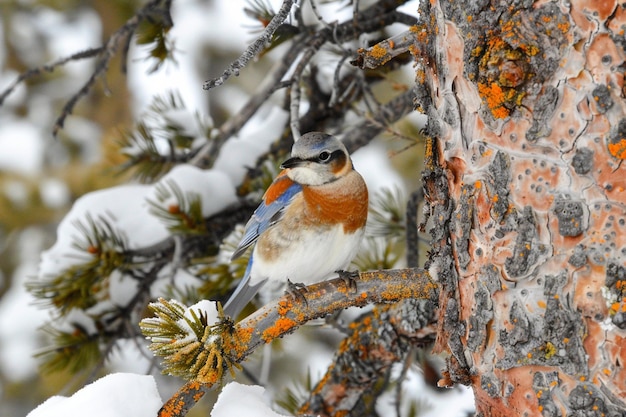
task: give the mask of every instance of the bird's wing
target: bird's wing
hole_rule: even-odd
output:
[[[290,203],[296,195],[302,191],[302,186],[292,181],[283,171],[274,181],[267,190],[264,195],[263,200],[259,206],[255,211],[246,225],[243,237],[231,258],[231,261],[241,256],[249,246],[255,243],[260,235],[271,226],[279,221],[282,217],[285,209]]]

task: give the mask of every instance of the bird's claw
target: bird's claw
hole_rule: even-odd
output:
[[[359,272],[357,271],[352,271],[339,270],[335,271],[344,282],[347,287],[352,291],[356,291],[357,287],[356,279],[360,276]]]
[[[293,283],[288,278],[287,285],[286,294],[290,295],[292,298],[300,300],[306,305],[308,304],[305,295],[304,295],[307,291],[306,286],[301,283]]]

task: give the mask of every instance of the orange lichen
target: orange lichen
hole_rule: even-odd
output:
[[[193,393],[193,398],[196,402],[205,394],[201,389],[201,384],[197,381],[190,381],[182,387],[180,391],[174,395],[171,399],[167,401],[159,411],[158,416],[163,417],[180,416],[187,405],[185,398],[188,393]]]
[[[609,143],[608,145],[609,153],[613,156],[620,159],[626,159],[626,138],[622,138],[616,143]]]
[[[204,393],[200,391],[200,392],[195,393],[193,396],[193,400],[197,403],[204,395]]]
[[[529,56],[533,56],[537,55],[540,51],[538,47],[534,45],[520,44],[519,47],[525,54]]]
[[[426,80],[426,73],[423,68],[422,69],[421,67],[416,70],[416,81],[421,84],[423,84]]]
[[[376,44],[370,49],[369,54],[373,57],[379,59],[383,58],[387,53],[387,50],[378,44]]]
[[[473,57],[477,57],[481,56],[484,50],[484,49],[481,45],[477,45],[473,50],[472,48],[471,54]]]
[[[224,337],[223,341],[224,345],[223,348],[224,352],[229,352],[235,356],[239,358],[244,357],[249,348],[249,345],[253,335],[254,328],[250,327],[239,327],[239,325],[229,337]]]
[[[278,314],[281,316],[285,316],[290,310],[292,306],[292,304],[285,300],[281,300],[278,304]]]
[[[244,344],[248,344],[251,340],[254,329],[252,328],[245,327],[243,328],[237,328],[235,331],[235,337],[239,342],[240,343]]]
[[[267,343],[275,339],[284,334],[296,326],[297,324],[294,320],[284,317],[282,317],[277,319],[275,324],[264,331],[262,335],[263,340]]]
[[[494,118],[499,119],[505,118],[509,116],[509,110],[503,106],[506,100],[503,90],[498,84],[492,83],[488,85],[483,83],[478,83],[478,90],[479,94],[487,104]]]
[[[185,402],[183,399],[179,399],[176,401],[168,401],[162,408],[159,412],[159,416],[168,417],[178,415],[182,412]]]

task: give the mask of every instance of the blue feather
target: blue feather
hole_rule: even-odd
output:
[[[279,221],[282,217],[286,208],[297,194],[302,191],[302,185],[293,183],[276,199],[271,204],[266,204],[264,200],[255,211],[246,225],[243,237],[233,254],[231,260],[236,259],[242,255],[248,247],[255,243],[261,234],[271,226]]]

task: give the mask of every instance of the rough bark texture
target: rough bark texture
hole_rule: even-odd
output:
[[[428,268],[441,284],[437,350],[448,353],[447,383],[471,384],[476,396],[477,415],[611,416],[626,415],[626,166],[626,106],[624,90],[626,3],[614,1],[491,1],[463,2],[442,0],[422,3],[422,30],[428,39],[421,47],[425,60],[418,77],[430,93],[418,101],[429,116],[425,190],[433,247]]]

